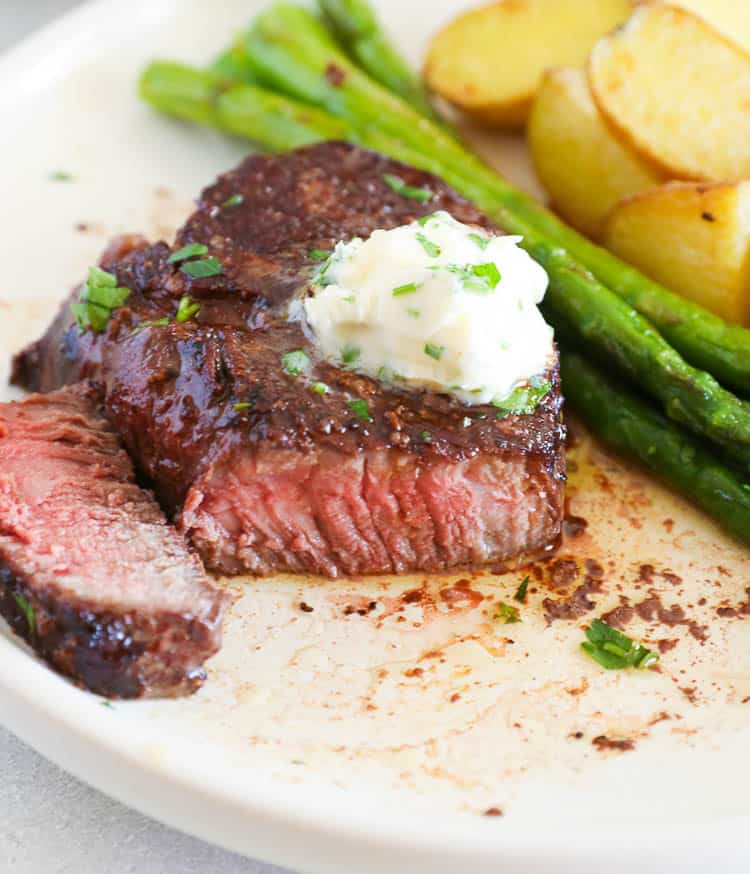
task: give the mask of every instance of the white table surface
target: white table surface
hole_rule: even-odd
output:
[[[134,874],[283,874],[281,869],[246,860],[169,829],[128,809],[84,785],[42,758],[8,732],[0,727],[0,874]],[[0,0],[0,52],[49,20],[75,5],[79,0]]]

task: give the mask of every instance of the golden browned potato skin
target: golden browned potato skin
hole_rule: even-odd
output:
[[[674,182],[627,198],[614,207],[604,223],[603,243],[611,250],[659,282],[704,306],[729,321],[750,325],[750,182],[708,185],[694,182]]]
[[[630,0],[502,0],[470,11],[458,17],[434,37],[428,50],[424,74],[428,87],[477,121],[489,127],[520,128],[525,123],[543,74],[548,68],[563,65],[582,66],[591,47],[598,38],[626,20],[632,9]]]

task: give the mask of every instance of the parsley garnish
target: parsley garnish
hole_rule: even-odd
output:
[[[359,399],[348,402],[348,406],[357,417],[365,421],[370,421],[370,416],[368,403],[365,400]]]
[[[179,323],[185,323],[198,313],[201,308],[201,304],[193,300],[187,295],[181,298],[176,316],[176,321]]]
[[[435,270],[444,269],[458,276],[466,290],[481,294],[487,294],[495,290],[501,279],[501,274],[494,263],[490,262],[484,264],[464,266],[458,265],[449,265],[445,267],[432,267],[428,269]]]
[[[298,376],[309,367],[310,361],[309,356],[302,350],[293,350],[282,355],[282,364],[284,372],[293,376]]]
[[[74,181],[73,175],[65,171],[59,170],[51,172],[49,177],[51,181],[66,182],[70,182]]]
[[[528,415],[534,412],[538,405],[551,389],[551,383],[547,380],[543,380],[524,386],[518,387],[505,398],[501,400],[493,400],[492,405],[499,409],[495,418],[502,419],[512,414]]]
[[[204,255],[208,253],[208,248],[206,245],[194,242],[186,245],[178,250],[172,253],[166,261],[170,264],[177,263],[192,258]]]
[[[81,331],[85,331],[89,328],[97,332],[104,332],[114,309],[124,304],[130,294],[130,289],[123,287],[118,287],[116,277],[98,267],[91,267],[87,278],[77,303],[71,304],[70,309]]]
[[[167,327],[170,323],[170,319],[167,317],[163,317],[155,320],[147,320],[140,323],[133,328],[130,335],[135,335],[144,329],[150,327]]]
[[[524,577],[514,596],[515,600],[521,603],[525,603],[527,597],[527,593],[530,579],[528,575]]]
[[[385,182],[393,191],[402,196],[411,199],[424,203],[428,202],[433,198],[434,194],[430,189],[413,187],[408,185],[399,177],[391,174],[386,174],[382,177]]]
[[[436,345],[428,342],[424,346],[424,353],[430,357],[436,360],[440,360],[445,351],[445,347]]]
[[[435,258],[441,256],[441,248],[430,240],[423,234],[418,232],[415,237],[430,258]]]
[[[233,404],[234,411],[240,411],[248,409],[253,407],[253,402],[240,402]]]
[[[311,387],[313,392],[320,394],[325,394],[329,392],[329,386],[324,383],[320,382],[314,382]]]
[[[495,607],[493,618],[505,624],[512,624],[521,622],[520,612],[516,607],[507,604],[503,602],[499,602]]]
[[[640,644],[636,644],[631,638],[599,619],[595,619],[586,631],[588,641],[581,643],[581,648],[603,667],[608,670],[629,668],[646,669],[651,667],[658,663],[659,655]]]
[[[219,260],[214,257],[208,257],[201,260],[187,262],[182,264],[180,271],[194,278],[205,278],[222,274],[223,268]]]
[[[426,225],[431,219],[435,217],[435,213],[422,217],[417,220],[417,224],[422,227],[426,226]]]
[[[111,701],[109,700],[104,699],[99,702],[101,706],[110,709],[114,710],[115,709]]]
[[[308,254],[310,258],[316,261],[324,261],[329,257],[330,253],[329,251],[317,248],[314,248],[309,250]]]
[[[421,315],[421,311],[417,309],[413,308],[407,308],[407,312],[410,317],[413,318],[419,318]]]
[[[361,351],[357,346],[347,345],[341,349],[341,357],[343,364],[350,365],[356,362],[359,358],[361,354]]]
[[[392,296],[397,297],[408,295],[414,293],[418,290],[419,286],[417,284],[412,282],[394,288],[392,292]]]
[[[243,203],[244,199],[242,194],[237,193],[233,195],[228,198],[222,203],[222,207],[232,207],[237,206]]]
[[[485,237],[479,234],[475,233],[469,233],[468,238],[478,246],[483,251],[487,248],[491,241],[491,238]]]
[[[421,432],[421,439],[426,443],[431,443],[432,441],[432,436],[430,432],[425,430],[426,431]]]
[[[23,615],[27,623],[31,635],[34,636],[36,632],[36,621],[34,608],[28,599],[23,594],[13,592],[13,597],[19,609]]]

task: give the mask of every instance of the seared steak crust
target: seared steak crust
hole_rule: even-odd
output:
[[[494,407],[465,407],[447,395],[399,389],[322,362],[300,324],[286,321],[288,302],[305,292],[318,265],[310,250],[331,249],[337,241],[397,226],[442,208],[463,222],[490,227],[487,218],[435,177],[343,143],[325,143],[282,156],[253,155],[202,194],[195,213],[178,234],[175,249],[190,242],[204,243],[225,268],[221,276],[194,280],[166,261],[171,251],[163,242],[149,247],[143,240],[126,239],[102,260],[132,292],[126,306],[116,312],[105,335],[77,335],[66,303],[48,335],[16,359],[15,382],[43,392],[82,378],[94,378],[105,385],[107,411],[142,473],[150,479],[165,507],[177,515],[185,504],[195,509],[207,483],[217,483],[218,471],[232,471],[257,452],[339,453],[342,464],[359,455],[387,451],[423,466],[458,465],[483,456],[506,462],[525,458],[534,477],[545,479],[543,491],[552,509],[543,529],[531,541],[508,545],[501,557],[494,548],[474,554],[474,564],[541,548],[556,536],[561,512],[562,403],[556,364],[548,372],[553,388],[532,415],[497,418]],[[213,532],[223,558],[196,534],[211,567],[235,571],[244,568],[264,573],[276,568],[317,570],[327,573],[446,568],[456,565],[460,551],[447,548],[426,561],[394,557],[381,561],[331,559],[290,560],[294,546],[258,547],[266,557],[237,558],[243,549],[228,549],[228,540],[244,536],[230,526],[222,533]],[[201,303],[200,313],[188,323],[134,330],[141,322],[174,315],[178,301],[186,293]],[[313,363],[309,375],[286,375],[280,363],[284,352],[305,348]],[[433,198],[426,204],[397,194],[384,181],[385,174],[397,175],[409,185],[432,190]],[[349,404],[360,399],[368,403],[369,421],[359,417]],[[325,383],[330,391],[321,395],[310,390],[313,382]],[[257,538],[293,537],[291,530],[272,536],[267,530]],[[182,521],[191,532],[195,518],[191,515]],[[325,546],[307,553],[322,556]]]
[[[197,558],[189,553],[177,532],[169,526],[153,498],[135,485],[132,465],[99,408],[95,390],[84,384],[47,395],[30,397],[19,403],[0,405],[0,613],[53,668],[97,694],[121,698],[177,696],[194,692],[206,675],[202,663],[218,649],[227,597],[210,583]]]

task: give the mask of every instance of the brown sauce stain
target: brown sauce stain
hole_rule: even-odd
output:
[[[592,740],[592,745],[601,752],[611,751],[616,751],[620,752],[631,751],[635,749],[635,744],[633,740],[627,739],[614,739],[610,738],[605,735],[599,735]]]

